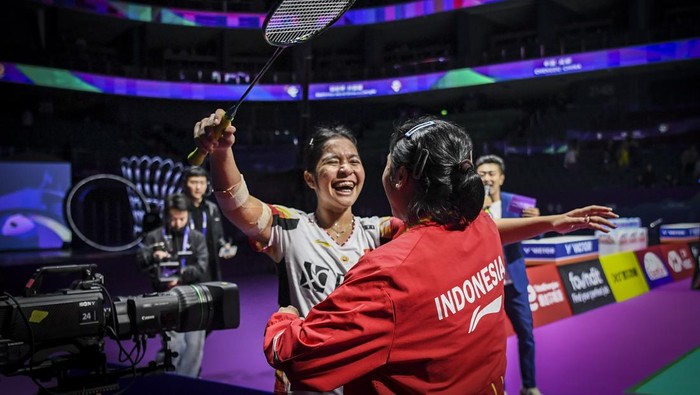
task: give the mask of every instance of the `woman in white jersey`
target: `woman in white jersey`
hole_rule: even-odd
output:
[[[364,185],[365,172],[357,149],[355,137],[344,127],[318,128],[306,147],[304,181],[316,193],[317,203],[315,211],[311,213],[263,202],[249,194],[245,181],[238,168],[231,148],[235,141],[235,127],[228,126],[219,140],[214,138],[214,130],[226,112],[220,109],[195,125],[194,134],[197,147],[210,155],[210,167],[214,192],[223,214],[276,262],[285,261],[285,270],[279,274],[285,276],[289,292],[289,303],[298,309],[301,316],[305,316],[314,305],[326,298],[342,281],[345,274],[366,251],[376,249],[384,240],[389,241],[403,226],[401,220],[391,217],[358,217],[353,215],[352,208]],[[496,221],[503,244],[520,241],[548,231],[567,232],[583,228],[606,230],[605,226],[615,227],[605,219],[616,216],[609,207],[589,206],[565,214],[530,218],[506,219]],[[276,393],[284,393],[283,387],[275,386]]]

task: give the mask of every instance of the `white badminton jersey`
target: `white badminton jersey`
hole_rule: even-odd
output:
[[[365,252],[375,249],[383,242],[390,241],[402,222],[392,217],[354,217],[353,231],[348,240],[342,245],[337,244],[325,231],[317,225],[314,214],[278,205],[269,205],[273,213],[273,220],[270,240],[267,246],[257,246],[260,250],[270,256],[276,263],[285,262],[285,267],[279,269],[286,271],[288,281],[290,301],[305,318],[312,307],[323,300],[341,284],[347,271],[354,266]]]

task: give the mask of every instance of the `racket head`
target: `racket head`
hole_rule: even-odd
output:
[[[265,40],[271,45],[279,47],[286,47],[304,43],[321,33],[336,22],[341,16],[351,8],[356,0],[280,0],[270,11],[267,15],[263,27]]]

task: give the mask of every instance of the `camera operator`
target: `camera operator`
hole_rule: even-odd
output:
[[[144,245],[140,251],[139,258],[142,269],[148,273],[157,292],[165,291],[177,285],[186,285],[200,282],[209,281],[208,268],[208,254],[205,237],[202,233],[187,226],[189,218],[188,211],[188,200],[184,194],[174,194],[166,197],[164,225],[148,233],[144,240]],[[173,361],[176,373],[196,378],[199,374],[203,353],[205,330],[181,333],[172,331],[165,332],[170,340],[167,345],[170,350],[179,354]],[[161,350],[158,354],[157,359],[162,360],[165,353]]]

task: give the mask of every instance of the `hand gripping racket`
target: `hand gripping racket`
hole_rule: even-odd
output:
[[[223,132],[232,122],[240,105],[262,76],[285,48],[306,42],[324,31],[339,19],[353,4],[356,0],[281,0],[267,15],[263,27],[265,40],[270,44],[277,47],[271,57],[255,77],[236,104],[231,107],[214,131],[216,139],[220,138]],[[197,148],[188,155],[188,160],[191,165],[201,165],[208,154]]]

